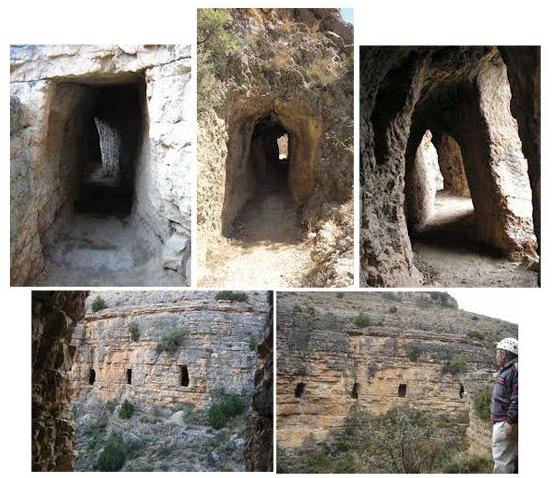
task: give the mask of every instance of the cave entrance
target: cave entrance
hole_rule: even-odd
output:
[[[298,398],[302,398],[305,390],[306,384],[304,383],[298,383],[296,386],[295,393],[295,397]]]
[[[358,399],[359,395],[359,391],[360,387],[359,383],[354,383],[353,388],[351,394],[351,398],[354,399]]]
[[[102,86],[89,86],[85,95],[89,107],[82,110],[81,115],[82,128],[80,146],[78,153],[78,188],[75,206],[76,212],[110,215],[121,217],[128,215],[131,211],[134,192],[134,184],[136,157],[141,139],[141,117],[142,109],[139,88],[135,83],[130,85]]]
[[[131,385],[132,383],[132,369],[127,369],[126,373],[127,383],[127,384]]]
[[[274,113],[263,116],[255,121],[250,137],[244,175],[245,183],[244,190],[240,190],[233,201],[238,201],[236,213],[230,227],[224,227],[225,235],[247,243],[269,244],[273,243],[296,244],[303,240],[300,208],[291,187],[292,166],[297,163],[293,135]]]
[[[398,396],[403,398],[404,397],[406,396],[407,390],[407,385],[405,384],[399,384],[398,391]]]
[[[187,366],[183,365],[181,366],[180,367],[180,382],[181,386],[186,387],[188,387],[190,382],[188,370]]]
[[[96,373],[94,369],[90,369],[89,372],[89,385],[93,385],[95,383],[96,377]]]

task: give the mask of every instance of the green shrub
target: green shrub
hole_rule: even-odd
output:
[[[96,462],[96,469],[100,471],[117,471],[121,469],[126,460],[125,447],[121,439],[115,435],[111,435],[106,439],[103,449]]]
[[[398,309],[395,305],[393,305],[389,308],[389,312],[392,313],[397,313]]]
[[[409,360],[413,362],[417,362],[420,352],[419,348],[416,346],[412,346],[408,349],[407,353]]]
[[[474,397],[473,405],[476,414],[480,419],[485,420],[490,420],[490,411],[492,391],[491,388],[487,387],[478,391]]]
[[[488,454],[484,455],[472,454],[457,454],[447,463],[443,469],[443,473],[457,473],[461,474],[465,473],[488,474],[493,472],[493,460]]]
[[[374,416],[357,407],[351,409],[342,426],[334,432],[323,442],[293,459],[278,452],[278,469],[285,473],[430,473],[439,471],[447,459],[447,450],[454,450],[457,444],[450,440],[445,443],[438,434],[437,428],[433,423],[430,417],[409,407],[398,407],[390,410],[383,416]]]
[[[251,336],[249,340],[249,347],[251,351],[255,351],[257,349],[258,343],[258,342],[256,338],[257,337]]]
[[[225,300],[237,302],[248,302],[248,296],[245,292],[225,291],[219,291],[215,296],[215,300]]]
[[[448,360],[444,367],[444,371],[456,374],[460,373],[465,371],[467,367],[467,359],[465,355],[461,354],[455,354]]]
[[[91,311],[96,312],[106,308],[107,307],[105,301],[101,296],[97,295],[93,301],[91,305]]]
[[[477,316],[471,316],[470,319],[474,321],[478,321],[481,319]]]
[[[341,299],[342,298],[344,297],[344,293],[342,292],[337,292],[336,295],[336,297]]]
[[[485,336],[484,335],[484,334],[479,331],[474,329],[475,330],[472,330],[468,331],[467,336],[470,339],[475,340],[483,340]]]
[[[132,322],[134,323],[129,324],[129,328],[130,336],[132,341],[136,342],[139,340],[140,336],[140,330],[138,325],[136,322]]]
[[[133,404],[126,399],[125,399],[121,406],[119,410],[119,416],[121,419],[125,419],[127,420],[131,418],[134,412],[134,408]]]
[[[359,327],[364,328],[362,327],[366,327],[370,325],[370,321],[369,317],[362,313],[358,313],[360,314],[354,319],[353,323]]]
[[[166,352],[175,352],[181,344],[183,339],[187,332],[185,328],[174,328],[169,330],[163,335],[159,339],[159,341],[156,350],[157,353]]]
[[[235,394],[224,395],[215,403],[211,405],[208,411],[208,419],[211,426],[215,429],[222,429],[230,419],[241,414],[245,411],[245,404],[241,398]]]

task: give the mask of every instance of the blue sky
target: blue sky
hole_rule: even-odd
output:
[[[341,12],[342,16],[344,19],[346,21],[353,24],[353,9],[351,8],[341,8]]]

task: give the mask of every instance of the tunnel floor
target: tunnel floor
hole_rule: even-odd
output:
[[[300,284],[302,276],[310,264],[310,247],[305,241],[305,233],[301,225],[301,214],[300,209],[285,188],[277,188],[269,184],[261,187],[246,204],[233,223],[229,241],[221,249],[220,256],[212,259],[212,268],[203,281],[203,286],[225,286],[237,288],[249,287],[258,282],[262,288],[281,287],[292,287]]]
[[[184,286],[184,279],[176,272],[163,270],[157,257],[152,254],[138,238],[138,231],[126,221],[113,216],[106,216],[99,214],[74,214],[61,225],[55,239],[44,244],[45,258],[45,268],[36,285],[53,286],[103,286],[109,284],[116,286],[151,286],[155,285],[176,286]]]
[[[529,269],[530,265],[510,262],[497,251],[473,241],[474,227],[474,210],[471,200],[442,191],[437,193],[434,214],[424,230],[412,239],[412,246],[414,253],[414,265],[424,274],[425,280],[423,285],[453,287],[537,287],[537,272]]]

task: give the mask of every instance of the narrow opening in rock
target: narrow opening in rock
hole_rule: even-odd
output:
[[[90,369],[89,372],[89,385],[93,385],[95,383],[96,377],[96,373],[94,369]]]
[[[359,391],[360,386],[359,385],[358,383],[354,383],[351,395],[352,400],[353,399],[358,399]]]
[[[141,139],[141,103],[137,84],[112,86],[89,87],[86,97],[89,108],[83,110],[79,119],[83,124],[78,153],[78,192],[75,205],[78,212],[122,216],[129,215],[133,200],[136,157]]]
[[[298,383],[296,386],[295,393],[295,397],[298,398],[302,398],[305,388],[305,383]]]
[[[270,114],[256,121],[252,130],[246,164],[245,185],[237,194],[233,201],[239,201],[239,206],[231,227],[226,229],[227,235],[246,243],[254,244],[287,243],[291,244],[300,242],[302,238],[300,211],[290,188],[290,168],[295,159],[295,150],[292,144],[290,133],[275,115]]]
[[[398,396],[401,397],[405,397],[407,392],[407,385],[405,384],[400,384],[398,388]]]
[[[126,376],[127,374],[127,384],[132,384],[132,369],[127,369]]]
[[[464,388],[463,384],[460,384],[459,389],[459,395],[460,399],[463,399],[465,389]]]
[[[181,378],[180,382],[182,387],[188,387],[189,385],[190,380],[189,379],[189,375],[187,366],[182,365],[184,366],[180,366]]]

